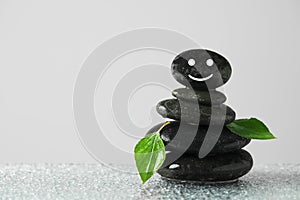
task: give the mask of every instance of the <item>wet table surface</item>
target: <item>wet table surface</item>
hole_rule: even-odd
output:
[[[300,164],[256,165],[249,174],[241,178],[238,182],[229,184],[217,185],[201,185],[193,183],[183,183],[164,180],[157,174],[148,182],[142,186],[138,175],[131,173],[124,173],[99,164],[0,164],[0,197],[3,199],[256,199],[300,199]]]

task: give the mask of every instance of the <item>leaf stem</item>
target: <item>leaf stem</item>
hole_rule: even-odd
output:
[[[169,120],[168,122],[164,123],[159,129],[157,132],[159,133],[163,128],[169,124],[170,124]]]

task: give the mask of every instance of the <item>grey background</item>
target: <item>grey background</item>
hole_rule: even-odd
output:
[[[237,1],[155,1],[76,1],[0,0],[0,7],[0,156],[0,162],[96,162],[82,146],[75,130],[72,107],[72,92],[80,67],[91,51],[104,41],[121,32],[142,27],[156,27],[174,30],[190,37],[205,47],[220,52],[230,60],[233,68],[232,78],[224,87],[228,99],[226,103],[236,110],[238,117],[254,116],[263,120],[279,139],[271,141],[253,141],[247,148],[253,155],[256,163],[272,163],[283,162],[300,163],[300,157],[296,154],[300,151],[298,127],[299,103],[300,97],[298,93],[300,62],[298,54],[300,45],[300,9],[298,0],[282,1]],[[160,55],[156,52],[135,53],[119,62],[135,65],[145,62],[144,57],[151,54],[154,61],[169,65],[173,55]],[[136,102],[130,109],[137,124],[152,122],[147,120],[151,108]],[[147,103],[153,107],[155,100],[170,96],[169,91],[162,91],[158,93],[154,100]],[[134,98],[140,103],[145,90]],[[145,109],[142,117],[140,112],[134,116],[136,108]]]

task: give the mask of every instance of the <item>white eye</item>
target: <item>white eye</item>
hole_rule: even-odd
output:
[[[177,164],[173,164],[169,166],[169,169],[175,169],[181,167]]]
[[[188,62],[189,66],[191,66],[191,67],[195,65],[195,60],[193,59],[189,59]]]
[[[206,62],[206,65],[210,67],[213,66],[214,62],[212,59],[208,59]]]

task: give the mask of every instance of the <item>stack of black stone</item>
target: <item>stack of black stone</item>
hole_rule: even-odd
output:
[[[196,49],[183,52],[174,58],[172,65],[172,74],[177,81],[187,87],[176,89],[171,94],[176,98],[164,100],[158,103],[157,107],[157,111],[162,117],[174,120],[168,125],[163,128],[161,132],[161,137],[165,144],[167,153],[165,164],[157,171],[160,175],[166,178],[187,181],[196,181],[208,183],[231,182],[248,173],[252,167],[253,161],[250,154],[241,148],[250,143],[250,139],[241,137],[231,132],[225,125],[235,120],[235,112],[229,107],[223,104],[226,100],[226,96],[215,89],[221,86],[227,82],[231,75],[231,67],[228,61],[224,57],[217,53],[212,51],[201,49]],[[200,148],[212,142],[209,150],[204,157],[199,158]],[[148,134],[156,131],[165,123],[161,123],[149,130]]]

